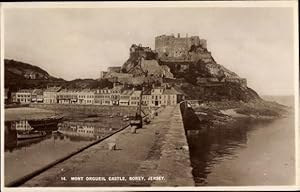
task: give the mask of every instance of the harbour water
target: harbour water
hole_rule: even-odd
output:
[[[233,125],[220,127],[215,129],[208,129],[196,135],[189,136],[190,152],[194,178],[197,186],[233,186],[266,185],[290,185],[295,184],[295,139],[294,116],[292,109],[288,116],[281,119],[260,121],[255,120],[244,119]],[[293,103],[290,101],[282,104]]]
[[[116,117],[112,118],[108,117],[101,117],[101,120],[97,122],[90,122],[88,123],[83,121],[65,122],[61,123],[58,128],[59,132],[48,132],[46,136],[39,138],[20,140],[17,139],[17,131],[24,131],[24,129],[28,129],[28,125],[26,122],[18,121],[19,122],[6,123],[5,130],[5,185],[40,168],[58,159],[63,157],[92,142],[120,129],[128,123],[122,121],[122,117]]]

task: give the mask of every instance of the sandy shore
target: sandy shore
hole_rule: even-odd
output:
[[[226,110],[220,110],[221,113],[225,115],[227,115],[233,118],[250,118],[260,120],[274,120],[278,118],[278,117],[273,116],[257,115],[247,115],[241,114],[236,112],[235,109],[228,109]],[[285,117],[284,115],[283,117]]]
[[[233,117],[233,118],[238,117],[250,117],[247,115],[240,114],[235,111],[235,109],[228,109],[226,110],[221,110],[219,111],[225,115],[227,115]]]

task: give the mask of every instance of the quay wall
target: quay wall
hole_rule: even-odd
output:
[[[36,103],[32,103],[28,106],[30,107],[37,108],[51,110],[57,112],[75,113],[88,114],[95,114],[108,116],[109,115],[133,115],[135,114],[137,110],[137,106],[115,106],[95,105],[80,105],[60,104],[50,104]],[[147,114],[150,112],[149,107],[142,107],[142,110]]]
[[[201,130],[201,123],[199,118],[196,114],[193,108],[193,106],[195,106],[199,103],[196,101],[185,101],[180,104],[180,109],[182,117],[182,119],[184,126],[184,128],[188,134],[190,130]],[[188,107],[187,104],[188,102],[191,106],[192,107]]]
[[[181,113],[180,105],[178,104],[171,113],[171,118],[163,121],[161,126],[169,126],[168,130],[164,138],[163,144],[161,148],[161,153],[159,162],[159,166],[157,168],[158,175],[164,175],[168,179],[167,186],[195,186],[194,179],[192,173],[192,168],[190,159],[190,155],[188,142]],[[151,186],[163,186],[165,185],[159,182],[154,182]]]

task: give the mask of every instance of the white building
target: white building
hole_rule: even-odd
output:
[[[95,92],[89,89],[85,89],[78,92],[78,99],[77,103],[79,104],[90,105],[94,104],[95,98]]]
[[[32,91],[31,100],[33,102],[38,103],[42,103],[43,101],[43,90],[41,89],[35,89]]]
[[[49,87],[51,88],[47,88],[43,93],[44,101],[44,103],[48,104],[52,104],[57,103],[57,91],[58,93],[61,89],[61,87]]]
[[[31,98],[32,92],[34,90],[26,89],[22,89],[17,92],[16,93],[16,97],[17,101],[21,103],[22,104],[27,104],[31,102]]]
[[[151,99],[150,106],[153,106],[160,107],[162,103],[162,96],[164,89],[163,87],[159,87],[157,88],[153,88],[151,91]]]
[[[60,104],[77,104],[78,100],[78,97],[79,91],[74,90],[70,90],[64,89],[60,91],[57,94],[57,102]]]
[[[174,89],[175,88],[171,88],[167,89],[164,89],[162,96],[161,105],[168,106],[172,105],[176,105],[180,100],[180,98],[182,94]]]
[[[145,106],[150,106],[151,100],[151,89],[150,89],[143,91],[142,96],[142,105]]]
[[[130,106],[138,106],[140,104],[141,100],[141,95],[142,91],[134,90],[130,97]]]
[[[115,86],[114,84],[114,86],[111,90],[111,100],[113,105],[119,105],[119,102],[121,93],[124,88],[125,87],[121,85]]]
[[[95,98],[94,103],[97,105],[112,105],[111,96],[111,89],[100,89],[95,91]]]
[[[130,102],[130,96],[132,95],[133,91],[134,90],[123,90],[121,94],[120,93],[120,98],[119,105],[122,106],[129,106]]]

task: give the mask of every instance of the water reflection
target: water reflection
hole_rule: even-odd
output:
[[[13,150],[23,147],[28,147],[31,145],[36,144],[44,140],[51,139],[55,140],[57,139],[64,140],[68,140],[76,142],[81,141],[90,141],[101,138],[125,126],[124,122],[120,120],[110,121],[110,120],[98,122],[71,121],[65,121],[58,124],[58,129],[54,128],[55,131],[43,132],[45,131],[37,131],[32,128],[26,120],[22,120],[20,121],[13,121],[5,122],[5,151],[13,152]]]
[[[208,176],[211,172],[214,165],[218,164],[226,159],[231,159],[236,157],[236,152],[238,149],[245,148],[247,145],[248,134],[254,130],[259,125],[271,124],[271,121],[259,121],[259,122],[248,119],[240,119],[237,121],[232,123],[225,126],[224,125],[214,128],[209,129],[205,128],[199,130],[201,131],[194,132],[190,132],[187,130],[188,141],[190,149],[191,162],[193,169],[192,171],[196,185],[206,185]],[[191,126],[189,129],[194,130]]]
[[[42,137],[19,140],[17,136],[21,133],[28,136],[32,136],[33,131],[36,133],[34,129],[33,130],[27,122],[5,122],[5,182],[6,184],[52,162],[86,145],[95,140],[106,136],[127,125],[125,121],[124,123],[121,118],[103,118],[98,121],[87,122],[83,120],[81,121],[66,121],[59,124],[57,128],[51,128],[58,131],[49,131]]]
[[[103,124],[100,124],[96,122],[83,122],[70,121],[59,124],[58,132],[70,138],[70,139],[75,141],[80,140],[89,140],[98,139],[115,131],[119,129],[119,127],[112,127],[112,124],[108,124],[107,128],[106,126],[105,128]]]

